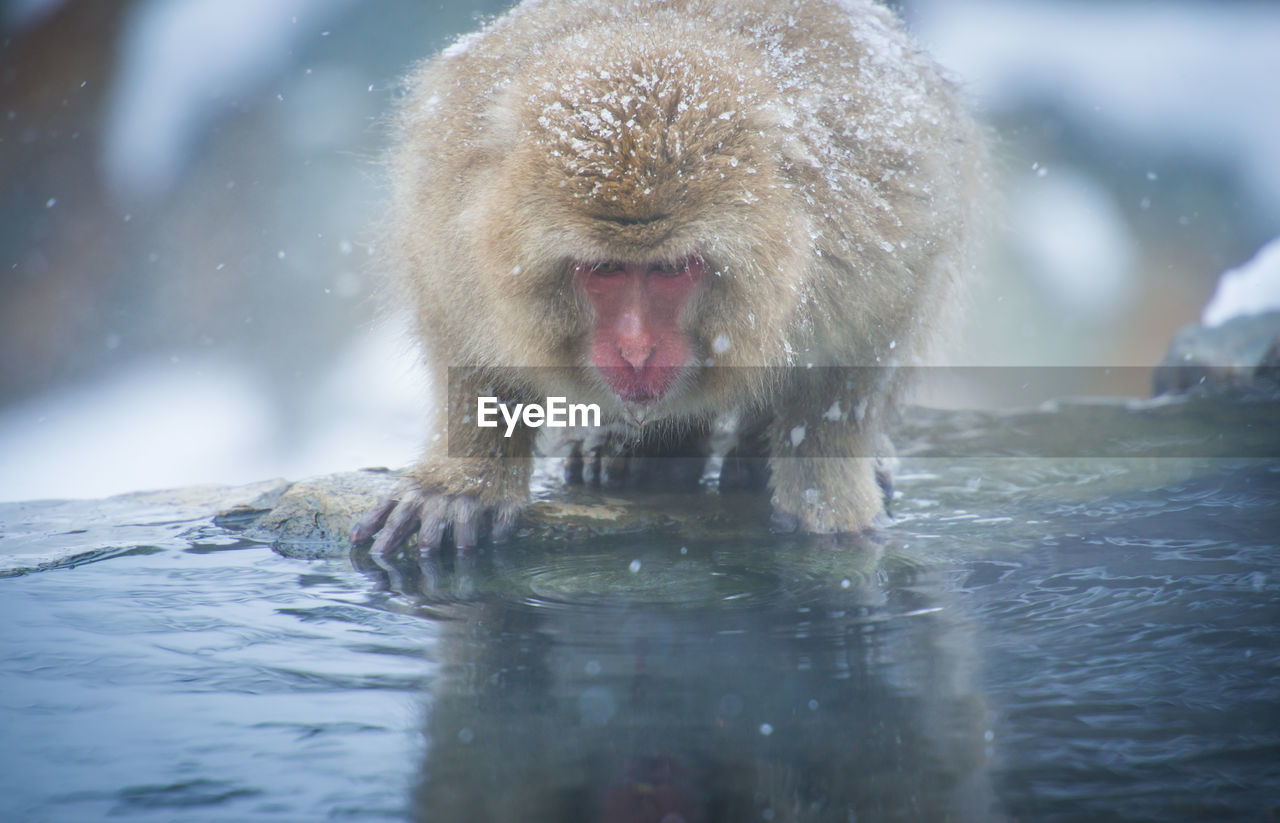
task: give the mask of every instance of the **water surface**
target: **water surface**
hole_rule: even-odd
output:
[[[425,562],[285,558],[218,526],[150,510],[107,534],[35,505],[0,507],[3,541],[94,542],[90,553],[0,580],[0,819],[29,821],[484,820],[540,821],[1270,820],[1280,816],[1280,470],[1276,460],[919,459],[903,462],[897,522],[877,537],[838,545],[753,531],[737,542],[693,543],[676,536],[634,536],[563,546],[516,545]]]

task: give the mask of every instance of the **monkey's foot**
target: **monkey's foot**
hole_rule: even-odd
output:
[[[355,525],[351,537],[354,545],[373,540],[370,553],[385,556],[395,551],[416,530],[416,549],[423,554],[449,543],[459,549],[472,548],[479,544],[486,523],[490,524],[488,531],[490,540],[495,543],[506,542],[514,529],[520,507],[514,503],[492,507],[482,506],[474,495],[432,494],[416,488],[404,489],[382,501]]]

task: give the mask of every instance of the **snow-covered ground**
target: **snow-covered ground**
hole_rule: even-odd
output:
[[[413,461],[426,432],[424,379],[402,329],[389,323],[361,336],[319,377],[311,394],[299,401],[304,419],[294,419],[271,401],[273,394],[255,382],[251,372],[236,362],[207,358],[142,361],[115,373],[0,410],[0,501],[101,497],[131,491],[208,484],[240,484],[275,477],[297,479],[343,470],[374,466],[400,467]]]

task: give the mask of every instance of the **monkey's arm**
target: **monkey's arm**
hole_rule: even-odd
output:
[[[389,554],[417,529],[417,550],[426,552],[443,546],[448,537],[457,548],[475,547],[482,537],[487,522],[491,539],[500,543],[509,536],[528,497],[533,439],[532,429],[518,424],[509,438],[502,427],[482,429],[468,413],[480,395],[493,393],[489,390],[478,390],[472,381],[461,381],[449,391],[454,426],[445,423],[430,445],[427,455],[406,473],[399,489],[367,514],[352,531],[353,544],[373,540],[372,554]]]

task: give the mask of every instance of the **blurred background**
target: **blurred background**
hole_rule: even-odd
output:
[[[0,0],[0,500],[93,496],[194,483],[227,483],[411,462],[422,434],[421,385],[411,347],[394,321],[376,319],[373,230],[383,195],[376,161],[385,143],[383,122],[405,69],[508,5],[496,2],[435,3],[409,0]],[[1223,271],[1247,265],[1280,229],[1280,3],[1241,0],[914,0],[897,4],[918,39],[960,80],[998,134],[999,224],[955,356],[981,364],[1154,365],[1179,327],[1199,321]]]

